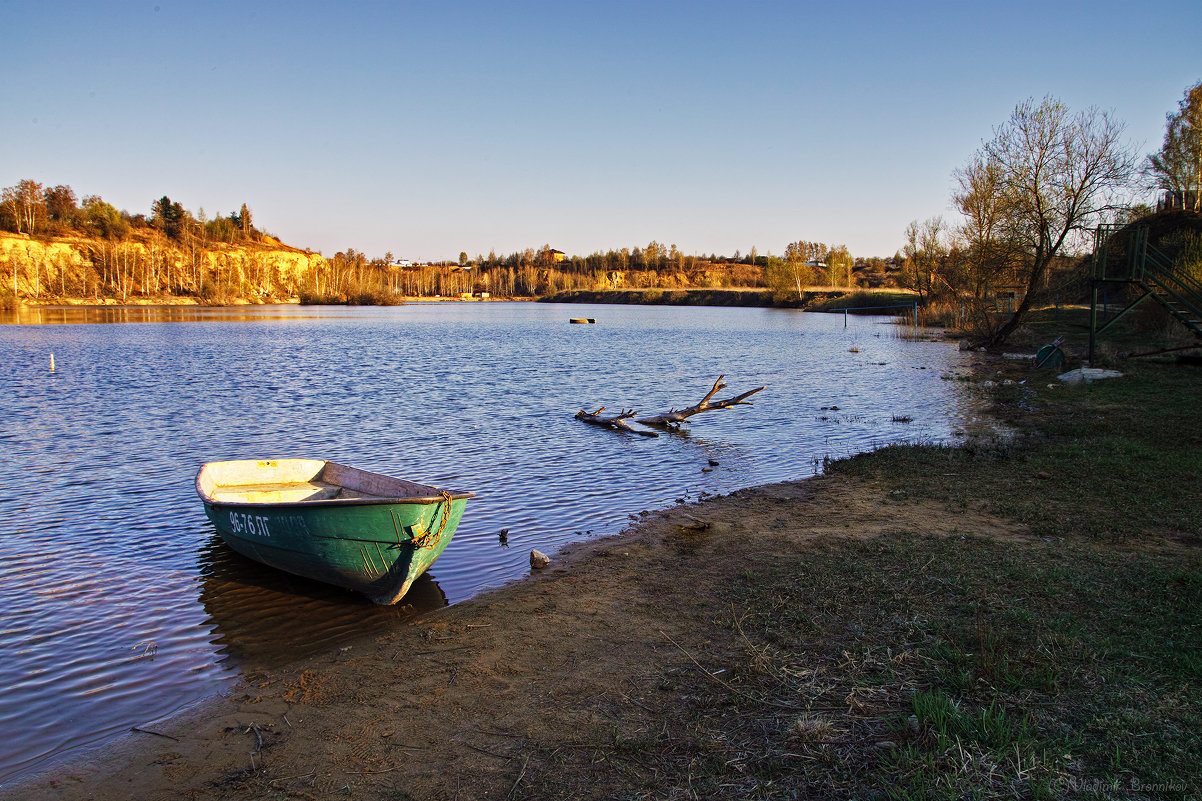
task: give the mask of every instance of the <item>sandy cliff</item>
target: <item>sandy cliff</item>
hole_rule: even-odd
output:
[[[173,299],[266,301],[283,299],[313,285],[315,277],[327,264],[320,254],[292,248],[270,239],[258,243],[234,245],[215,243],[181,245],[149,233],[119,242],[79,237],[32,238],[25,235],[0,232],[0,294],[26,303],[84,301],[147,302]]]

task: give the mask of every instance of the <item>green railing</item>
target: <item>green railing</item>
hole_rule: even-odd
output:
[[[1143,275],[1145,281],[1155,286],[1162,301],[1169,301],[1166,305],[1180,320],[1182,316],[1190,316],[1190,320],[1183,320],[1193,330],[1202,336],[1202,283],[1192,276],[1177,269],[1169,257],[1145,241]]]
[[[1148,242],[1149,230],[1147,226],[1131,227],[1104,224],[1096,229],[1093,269],[1090,334],[1090,365],[1094,358],[1096,334],[1104,331],[1149,297],[1155,298],[1173,316],[1196,335],[1202,338],[1202,282],[1178,269],[1171,258]],[[1104,283],[1125,283],[1139,286],[1144,293],[1098,328],[1098,287]]]

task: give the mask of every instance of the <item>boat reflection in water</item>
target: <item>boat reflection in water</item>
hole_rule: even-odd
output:
[[[428,573],[418,578],[398,605],[380,606],[351,591],[296,576],[260,564],[233,551],[215,533],[202,545],[198,557],[200,577],[200,600],[209,619],[211,641],[218,649],[221,661],[231,660],[238,669],[269,669],[322,651],[330,651],[366,636],[383,633],[431,611],[447,606],[447,598],[437,583]]]

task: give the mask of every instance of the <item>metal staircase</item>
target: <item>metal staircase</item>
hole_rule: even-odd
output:
[[[1106,225],[1098,227],[1095,236],[1090,335],[1090,362],[1093,362],[1095,338],[1145,300],[1151,298],[1158,302],[1176,319],[1202,340],[1202,282],[1179,269],[1172,259],[1148,242],[1148,226],[1133,227]],[[1101,284],[1131,284],[1143,293],[1099,328],[1098,323],[1098,295]]]
[[[1197,336],[1202,337],[1202,282],[1185,273],[1175,270],[1172,261],[1154,246],[1145,244],[1145,261],[1143,286],[1176,318]]]

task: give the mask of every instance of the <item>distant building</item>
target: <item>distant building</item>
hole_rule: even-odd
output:
[[[412,261],[407,259],[397,259],[395,262],[395,266],[402,267],[410,267],[414,266]]]
[[[552,258],[555,263],[563,262],[566,258],[566,254],[563,252],[558,250],[552,249],[550,252]]]

